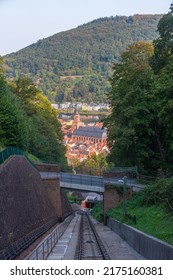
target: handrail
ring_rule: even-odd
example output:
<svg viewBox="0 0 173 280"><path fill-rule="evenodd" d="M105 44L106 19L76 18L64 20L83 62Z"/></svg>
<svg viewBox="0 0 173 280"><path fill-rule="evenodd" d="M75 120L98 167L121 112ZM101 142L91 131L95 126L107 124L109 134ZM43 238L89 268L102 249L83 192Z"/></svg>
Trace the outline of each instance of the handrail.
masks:
<svg viewBox="0 0 173 280"><path fill-rule="evenodd" d="M30 162L33 167L35 167L34 163L31 161L23 150L17 147L10 146L6 148L0 152L0 164L1 164L7 160L10 156L15 155L20 155L25 156L28 161Z"/></svg>
<svg viewBox="0 0 173 280"><path fill-rule="evenodd" d="M51 234L47 237L24 259L27 260L43 260L47 259L47 258L58 241L64 232L67 228L74 216L74 214L68 216L64 221L53 230Z"/></svg>
<svg viewBox="0 0 173 280"><path fill-rule="evenodd" d="M94 168L83 166L64 166L60 163L55 161L54 162L50 162L44 161L42 159L41 163L44 164L55 164L59 165L61 173L62 172L76 174L82 174L94 176L101 176L106 177L111 173L117 176L119 174L127 173L137 175L137 168L136 166L128 167L115 167L109 168L111 167L105 168ZM35 167L34 163L29 159L24 151L19 148L10 146L0 152L0 164L2 164L6 159L12 155L24 155L31 164Z"/></svg>
<svg viewBox="0 0 173 280"><path fill-rule="evenodd" d="M0 164L1 164L8 158L12 155L24 155L24 152L19 148L10 146L0 152Z"/></svg>

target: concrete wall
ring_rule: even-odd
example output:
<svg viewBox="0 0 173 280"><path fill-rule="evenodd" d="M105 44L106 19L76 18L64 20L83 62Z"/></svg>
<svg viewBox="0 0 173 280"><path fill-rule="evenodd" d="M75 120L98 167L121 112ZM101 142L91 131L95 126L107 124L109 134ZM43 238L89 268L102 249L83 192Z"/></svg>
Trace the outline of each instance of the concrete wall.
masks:
<svg viewBox="0 0 173 280"><path fill-rule="evenodd" d="M153 260L173 260L173 246L169 245L169 244L151 236L144 233L128 225L119 223L119 222L109 218L107 220L107 225L124 240L140 254L144 256L146 259Z"/></svg>

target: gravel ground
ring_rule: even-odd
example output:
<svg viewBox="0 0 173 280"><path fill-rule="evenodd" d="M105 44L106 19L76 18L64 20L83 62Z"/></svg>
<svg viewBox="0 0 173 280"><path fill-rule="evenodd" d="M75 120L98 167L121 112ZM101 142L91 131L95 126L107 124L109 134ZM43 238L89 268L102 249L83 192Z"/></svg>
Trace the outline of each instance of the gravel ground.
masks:
<svg viewBox="0 0 173 280"><path fill-rule="evenodd" d="M124 241L123 241L121 237L115 233L108 227L100 223L93 219L94 226L95 226L98 233L109 255L112 260L143 260L145 259L142 255L138 254L135 250Z"/></svg>
<svg viewBox="0 0 173 280"><path fill-rule="evenodd" d="M92 220L100 237L105 248L111 259L112 260L144 260L144 257L140 255L130 246L108 227L98 222L94 219L92 217ZM73 260L78 237L79 223L80 219L78 219L76 224L73 230L73 233L70 242L68 246L67 252L64 257L63 259L66 260Z"/></svg>

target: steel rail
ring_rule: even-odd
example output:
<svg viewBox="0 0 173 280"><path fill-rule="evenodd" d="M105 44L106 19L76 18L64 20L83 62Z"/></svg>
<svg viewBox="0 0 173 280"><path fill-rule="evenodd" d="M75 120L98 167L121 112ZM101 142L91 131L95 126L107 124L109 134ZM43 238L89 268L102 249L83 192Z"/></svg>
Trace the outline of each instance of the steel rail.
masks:
<svg viewBox="0 0 173 280"><path fill-rule="evenodd" d="M98 234L97 233L95 228L88 214L84 213L81 214L81 219L79 229L78 241L75 254L75 259L82 260L89 260L93 259L98 260L110 260L110 258ZM91 254L88 254L88 250L89 252Z"/></svg>

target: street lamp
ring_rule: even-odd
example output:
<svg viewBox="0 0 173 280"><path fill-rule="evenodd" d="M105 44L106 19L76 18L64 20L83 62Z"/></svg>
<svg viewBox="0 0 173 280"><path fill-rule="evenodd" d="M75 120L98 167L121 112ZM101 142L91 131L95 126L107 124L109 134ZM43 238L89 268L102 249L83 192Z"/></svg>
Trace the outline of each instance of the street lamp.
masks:
<svg viewBox="0 0 173 280"><path fill-rule="evenodd" d="M127 192L127 176L125 176L122 178L123 182L123 192L122 207L122 215L124 219L126 215L126 206Z"/></svg>

